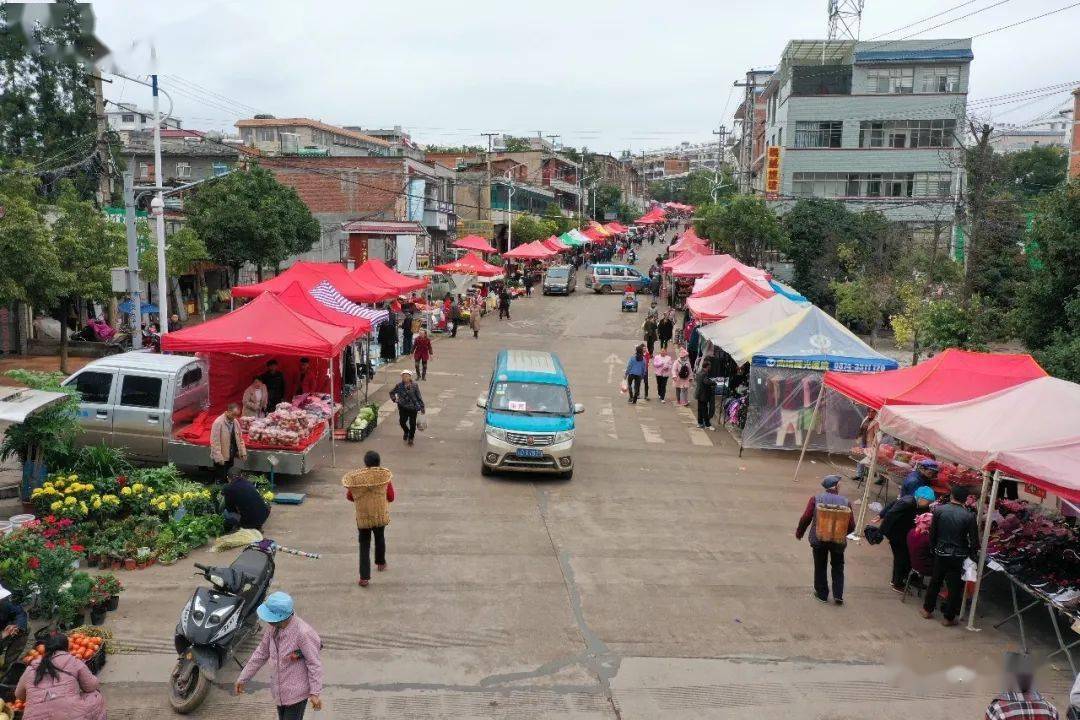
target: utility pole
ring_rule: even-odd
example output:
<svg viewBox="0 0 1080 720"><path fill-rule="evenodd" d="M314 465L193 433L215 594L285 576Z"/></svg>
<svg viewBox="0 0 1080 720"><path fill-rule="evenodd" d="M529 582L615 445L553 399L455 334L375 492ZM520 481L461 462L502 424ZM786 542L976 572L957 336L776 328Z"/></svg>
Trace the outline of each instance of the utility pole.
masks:
<svg viewBox="0 0 1080 720"><path fill-rule="evenodd" d="M553 150L554 150L556 143L554 141L562 136L558 134L552 134L550 135L546 135L545 137L549 138L551 141L552 146Z"/></svg>
<svg viewBox="0 0 1080 720"><path fill-rule="evenodd" d="M141 349L142 343L141 320L141 297L138 272L138 255L133 174L131 170L123 172L123 195L125 210L125 224L127 247L127 287L131 306L130 317L132 348L136 350Z"/></svg>
<svg viewBox="0 0 1080 720"><path fill-rule="evenodd" d="M168 333L168 280L166 264L164 218L164 198L162 192L163 181L160 128L161 121L159 105L158 77L155 73L151 78L152 82L154 129L155 178L156 194L151 204L152 211L155 216L157 243L157 271L159 329L161 334ZM152 61L156 67L156 51L152 51Z"/></svg>
<svg viewBox="0 0 1080 720"><path fill-rule="evenodd" d="M90 77L93 85L95 104L95 115L97 130L96 152L99 163L98 186L97 197L99 205L103 207L108 204L112 193L108 143L107 137L108 133L107 117L104 108L103 85L104 80L99 73L95 73Z"/></svg>
<svg viewBox="0 0 1080 720"><path fill-rule="evenodd" d="M499 133L481 133L481 135L487 138L488 144L488 149L486 155L486 185L489 208L490 208L491 178L492 163L491 158L493 150L493 138L499 135ZM481 219L481 208L483 204L482 199L478 197L477 206L477 220Z"/></svg>
<svg viewBox="0 0 1080 720"><path fill-rule="evenodd" d="M718 136L717 161L714 176L714 185L712 193L713 203L717 203L718 192L721 185L721 169L723 161L723 151L727 131L726 126L721 124L717 130L712 131L714 135Z"/></svg>

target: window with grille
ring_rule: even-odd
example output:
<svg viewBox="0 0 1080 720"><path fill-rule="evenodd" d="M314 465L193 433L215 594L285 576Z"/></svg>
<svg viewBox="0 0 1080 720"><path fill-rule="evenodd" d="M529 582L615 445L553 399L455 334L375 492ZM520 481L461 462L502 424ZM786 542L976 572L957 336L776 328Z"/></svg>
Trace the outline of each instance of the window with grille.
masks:
<svg viewBox="0 0 1080 720"><path fill-rule="evenodd" d="M275 139L275 128L256 128L256 138L258 141L271 142Z"/></svg>
<svg viewBox="0 0 1080 720"><path fill-rule="evenodd" d="M889 148L952 147L955 141L956 120L950 119L933 120L860 121L859 146L863 148Z"/></svg>
<svg viewBox="0 0 1080 720"><path fill-rule="evenodd" d="M949 182L948 173L859 173L837 172L795 172L792 177L792 195L803 197L863 197L900 198L913 196L917 174L921 176L919 188L928 196L949 194L940 192L944 186L947 190Z"/></svg>
<svg viewBox="0 0 1080 720"><path fill-rule="evenodd" d="M867 92L874 94L909 94L913 92L914 80L914 68L870 68L867 75Z"/></svg>
<svg viewBox="0 0 1080 720"><path fill-rule="evenodd" d="M842 121L797 121L795 129L795 148L841 148L842 130Z"/></svg>
<svg viewBox="0 0 1080 720"><path fill-rule="evenodd" d="M176 165L176 178L191 178L191 167L189 163L185 162L178 162Z"/></svg>
<svg viewBox="0 0 1080 720"><path fill-rule="evenodd" d="M929 93L955 93L960 91L960 66L947 66L945 67L935 67L924 70L926 73L923 78L922 92Z"/></svg>

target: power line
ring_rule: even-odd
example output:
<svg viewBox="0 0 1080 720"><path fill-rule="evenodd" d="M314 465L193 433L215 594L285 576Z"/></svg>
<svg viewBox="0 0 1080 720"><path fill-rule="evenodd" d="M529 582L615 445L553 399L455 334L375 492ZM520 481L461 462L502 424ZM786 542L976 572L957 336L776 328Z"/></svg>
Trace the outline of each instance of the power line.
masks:
<svg viewBox="0 0 1080 720"><path fill-rule="evenodd" d="M909 39L915 36L944 26L981 13L1004 4L1012 0L1000 0L987 6L927 28L918 31L904 37L898 39L898 41Z"/></svg>
<svg viewBox="0 0 1080 720"><path fill-rule="evenodd" d="M880 34L868 39L869 42L894 33L902 31L949 13L960 8L973 4L980 0L967 0L967 1L930 16L923 18L919 20Z"/></svg>

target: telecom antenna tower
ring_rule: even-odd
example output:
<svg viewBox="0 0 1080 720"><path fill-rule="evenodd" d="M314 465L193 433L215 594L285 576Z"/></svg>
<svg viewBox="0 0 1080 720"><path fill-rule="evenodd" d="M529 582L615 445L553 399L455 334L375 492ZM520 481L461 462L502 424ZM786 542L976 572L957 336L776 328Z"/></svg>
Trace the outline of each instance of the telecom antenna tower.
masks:
<svg viewBox="0 0 1080 720"><path fill-rule="evenodd" d="M827 36L829 40L859 40L861 25L861 16L866 0L828 0L828 32Z"/></svg>

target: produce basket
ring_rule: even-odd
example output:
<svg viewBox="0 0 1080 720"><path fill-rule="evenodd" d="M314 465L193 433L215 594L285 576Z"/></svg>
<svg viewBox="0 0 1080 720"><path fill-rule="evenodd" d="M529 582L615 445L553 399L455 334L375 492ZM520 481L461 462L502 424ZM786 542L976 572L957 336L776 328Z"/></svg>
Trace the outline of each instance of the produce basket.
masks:
<svg viewBox="0 0 1080 720"><path fill-rule="evenodd" d="M378 421L377 414L374 419L367 421L366 425L362 427L350 427L347 429L345 439L352 442L359 442L365 440L373 431L377 427Z"/></svg>

